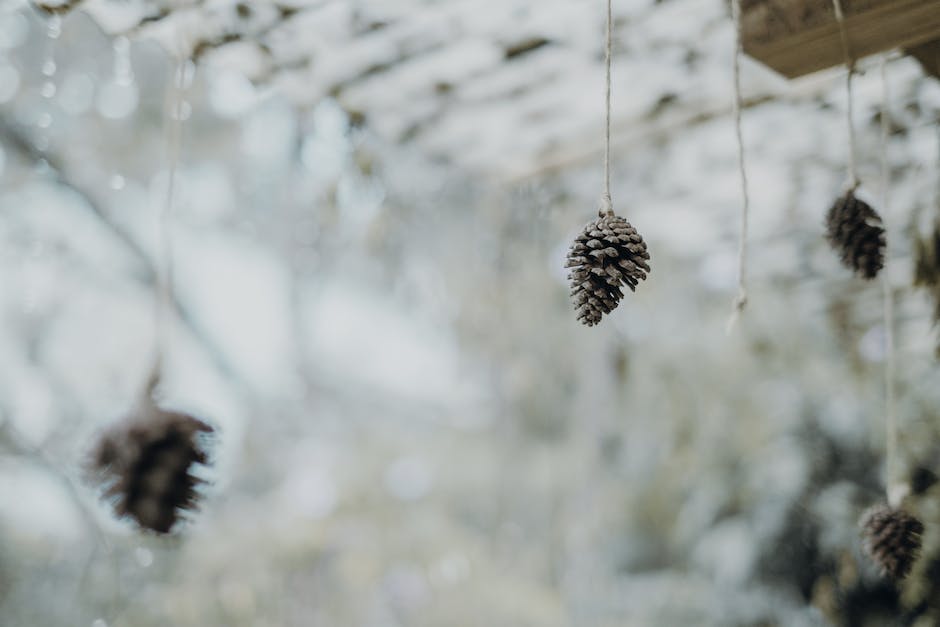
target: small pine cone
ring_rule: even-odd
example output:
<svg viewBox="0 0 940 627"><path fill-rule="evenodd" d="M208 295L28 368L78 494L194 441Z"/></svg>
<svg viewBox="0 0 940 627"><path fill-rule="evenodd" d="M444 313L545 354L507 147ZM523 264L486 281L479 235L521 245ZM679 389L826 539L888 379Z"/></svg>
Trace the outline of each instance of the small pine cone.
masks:
<svg viewBox="0 0 940 627"><path fill-rule="evenodd" d="M585 226L568 251L566 267L572 269L568 276L572 286L571 294L580 321L587 326L597 325L603 316L616 308L624 294L620 288L625 283L633 292L639 281L646 279L650 268L647 262L650 258L646 245L641 236L628 221L611 213L607 213Z"/></svg>
<svg viewBox="0 0 940 627"><path fill-rule="evenodd" d="M902 579L908 575L920 552L924 525L916 518L903 510L893 508L886 504L880 504L872 507L864 514L861 521L864 550L876 565L884 576L889 576L895 579Z"/></svg>
<svg viewBox="0 0 940 627"><path fill-rule="evenodd" d="M933 251L929 248L928 243L918 237L913 240L913 254L914 276L913 285L916 287L932 287L937 281L937 272L933 255Z"/></svg>
<svg viewBox="0 0 940 627"><path fill-rule="evenodd" d="M102 436L92 454L91 466L105 487L104 497L113 500L115 512L119 517L130 517L143 528L160 533L168 533L185 512L196 509L199 494L197 489L204 481L190 473L193 464L209 465L207 455L200 441L200 435L213 433L212 427L186 414L166 411L152 405L148 400L146 407L128 419L114 426Z"/></svg>
<svg viewBox="0 0 940 627"><path fill-rule="evenodd" d="M881 217L872 207L855 196L851 190L833 204L827 215L826 222L827 231L826 236L830 244L839 255L843 264L865 279L873 279L884 266L886 240L885 231Z"/></svg>
<svg viewBox="0 0 940 627"><path fill-rule="evenodd" d="M914 275L914 285L918 287L935 288L940 287L940 223L936 223L931 233L925 237L915 236L913 241Z"/></svg>
<svg viewBox="0 0 940 627"><path fill-rule="evenodd" d="M940 222L936 222L932 232L926 237L915 236L913 241L914 277L913 285L927 290L934 303L933 321L935 325L940 325ZM940 360L940 342L936 348L936 356Z"/></svg>

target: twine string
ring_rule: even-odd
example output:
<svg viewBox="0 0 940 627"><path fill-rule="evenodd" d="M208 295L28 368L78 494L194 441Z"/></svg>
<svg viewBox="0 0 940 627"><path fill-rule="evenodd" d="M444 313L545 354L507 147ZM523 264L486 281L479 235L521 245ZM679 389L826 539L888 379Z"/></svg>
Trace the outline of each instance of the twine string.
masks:
<svg viewBox="0 0 940 627"><path fill-rule="evenodd" d="M157 224L160 260L158 266L154 304L154 360L145 387L146 397L150 398L159 383L170 338L171 319L174 308L174 274L172 228L172 216L175 203L182 138L183 92L186 81L187 60L183 52L182 34L177 26L176 47L176 61L168 94L166 106L168 120L165 128L166 138L167 184L164 201L159 213Z"/></svg>
<svg viewBox="0 0 940 627"><path fill-rule="evenodd" d="M905 496L906 488L899 473L898 454L898 446L899 432L896 409L896 350L894 334L894 304L888 269L890 257L886 241L885 266L881 272L884 304L885 352L885 391L886 491L889 504L896 507ZM881 73L882 91L880 158L882 185L881 211L886 215L888 210L890 183L890 173L887 155L887 146L889 134L889 113L890 93L886 69L886 57L882 57L880 68Z"/></svg>
<svg viewBox="0 0 940 627"><path fill-rule="evenodd" d="M842 0L833 0L833 6L838 27L845 65L847 70L846 77L846 94L847 98L846 113L847 134L849 143L848 158L848 176L847 191L854 191L860 184L857 171L856 156L856 135L853 121L854 117L853 79L855 71L855 63L851 52L842 4Z"/></svg>
<svg viewBox="0 0 940 627"><path fill-rule="evenodd" d="M610 176L611 115L611 82L612 32L612 0L607 0L606 44L605 49L605 139L604 174L604 188L599 215L601 216L614 214L611 195Z"/></svg>
<svg viewBox="0 0 940 627"><path fill-rule="evenodd" d="M901 485L903 481L900 475L898 460L898 449L899 431L896 410L896 392L895 383L896 361L896 350L894 336L894 307L892 290L885 267L882 271L883 276L882 281L884 300L885 356L885 367L884 371L885 387L886 483L886 491L890 505L897 506L899 501L902 497L905 486ZM902 492L897 491L900 487Z"/></svg>
<svg viewBox="0 0 940 627"><path fill-rule="evenodd" d="M747 281L748 236L750 204L742 124L742 116L743 100L741 88L740 63L743 47L741 32L742 25L740 0L732 0L731 6L734 29L733 78L734 97L732 106L738 155L738 164L742 198L738 255L738 271L737 282L738 292L733 302L732 312L726 329L729 334L736 325L747 305L748 300Z"/></svg>

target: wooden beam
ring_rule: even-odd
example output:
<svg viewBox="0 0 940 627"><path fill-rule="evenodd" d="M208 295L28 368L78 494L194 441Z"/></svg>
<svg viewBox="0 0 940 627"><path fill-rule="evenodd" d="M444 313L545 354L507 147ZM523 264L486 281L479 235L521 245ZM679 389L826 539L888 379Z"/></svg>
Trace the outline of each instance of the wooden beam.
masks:
<svg viewBox="0 0 940 627"><path fill-rule="evenodd" d="M845 58L838 24L835 18L832 0L745 0L742 4L742 42L746 53L789 78L795 78L844 63ZM842 0L850 57L854 60L891 49L910 49L940 38L940 0Z"/></svg>
<svg viewBox="0 0 940 627"><path fill-rule="evenodd" d="M919 61L925 72L939 79L940 79L940 39L936 39L925 44L906 50L907 54L913 57Z"/></svg>

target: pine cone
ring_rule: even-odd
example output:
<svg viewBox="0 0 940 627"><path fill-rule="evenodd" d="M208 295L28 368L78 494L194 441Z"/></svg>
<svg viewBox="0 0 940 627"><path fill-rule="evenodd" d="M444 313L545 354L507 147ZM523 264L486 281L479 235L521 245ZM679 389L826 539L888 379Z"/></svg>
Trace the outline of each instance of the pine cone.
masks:
<svg viewBox="0 0 940 627"><path fill-rule="evenodd" d="M566 267L572 269L568 276L572 286L571 295L580 321L587 326L597 325L603 316L616 308L624 294L620 288L625 283L633 292L639 281L646 279L650 268L647 262L650 258L645 242L632 225L624 219L608 212L586 226L573 243L568 253Z"/></svg>
<svg viewBox="0 0 940 627"><path fill-rule="evenodd" d="M191 467L196 463L208 465L208 458L199 441L199 435L213 433L211 426L186 414L162 410L147 401L146 406L128 419L116 425L103 435L93 452L91 465L105 486L105 497L113 500L115 512L120 517L130 517L142 527L160 533L168 533L184 512L195 510L199 496L197 489L204 481L190 474Z"/></svg>
<svg viewBox="0 0 940 627"><path fill-rule="evenodd" d="M886 241L885 232L881 217L871 206L855 197L854 192L850 190L836 201L830 209L826 217L827 237L830 244L839 255L843 264L865 279L875 278L884 265Z"/></svg>
<svg viewBox="0 0 940 627"><path fill-rule="evenodd" d="M915 233L912 245L913 251L914 278L913 283L915 287L919 287L927 291L934 304L933 321L935 325L940 325L940 221L936 221L934 225L932 232L924 238ZM936 357L940 360L940 342L935 349Z"/></svg>
<svg viewBox="0 0 940 627"><path fill-rule="evenodd" d="M918 287L935 288L940 286L940 225L937 225L931 235L926 238L915 236L913 244L914 252L914 286Z"/></svg>
<svg viewBox="0 0 940 627"><path fill-rule="evenodd" d="M861 521L864 550L878 567L882 574L897 579L902 579L908 575L920 552L924 525L916 518L903 510L893 508L886 504L879 504L869 509L863 516Z"/></svg>

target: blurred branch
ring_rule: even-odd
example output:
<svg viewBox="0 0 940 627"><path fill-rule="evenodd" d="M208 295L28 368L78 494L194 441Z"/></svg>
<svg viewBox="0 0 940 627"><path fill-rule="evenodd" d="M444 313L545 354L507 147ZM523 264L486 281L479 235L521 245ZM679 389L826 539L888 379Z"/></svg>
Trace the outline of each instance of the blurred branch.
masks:
<svg viewBox="0 0 940 627"><path fill-rule="evenodd" d="M3 453L29 460L44 469L64 490L68 498L76 508L85 527L95 542L89 547L79 581L79 593L83 590L93 561L100 548L104 548L107 553L113 555L114 548L101 526L95 513L83 496L82 491L70 477L68 472L51 460L42 448L24 444L19 434L8 420L0 420L0 458ZM117 566L115 566L114 575L115 602L117 601L121 583Z"/></svg>
<svg viewBox="0 0 940 627"><path fill-rule="evenodd" d="M209 52L216 49L235 42L244 41L248 39L248 35L241 33L226 33L215 38L201 40L194 46L192 54L192 61L197 62ZM270 47L261 40L252 41L264 55L271 59L272 53Z"/></svg>
<svg viewBox="0 0 940 627"><path fill-rule="evenodd" d="M158 23L172 16L174 9L170 6L166 6L146 15L140 19L137 23L121 33L120 34L124 36L131 36L136 34L150 25ZM201 1L197 4L202 4Z"/></svg>
<svg viewBox="0 0 940 627"><path fill-rule="evenodd" d="M732 110L731 105L726 103L696 104L692 106L666 108L658 105L651 111L639 117L633 117L612 121L612 150L621 154L652 141L660 140L728 116ZM502 182L509 185L527 182L578 167L597 159L603 149L599 142L584 142L580 136L577 141L560 140L558 147L502 177ZM766 105L783 103L794 104L809 102L825 95L832 87L833 82L843 75L837 72L824 73L816 80L806 80L792 84L787 84L784 90L779 89L745 98L742 104L742 110L756 109ZM893 63L905 60L905 55L888 55L888 62ZM874 61L859 64L862 68L871 67Z"/></svg>
<svg viewBox="0 0 940 627"><path fill-rule="evenodd" d="M150 287L155 287L156 283L157 273L153 260L133 237L111 219L107 212L95 199L93 191L85 186L73 176L62 159L53 152L40 152L22 131L5 119L0 116L0 140L18 152L26 159L35 164L45 163L48 167L51 175L56 183L73 191L83 199L83 203L108 231L118 240L133 259L136 266L134 274L136 279ZM242 388L242 382L221 349L205 332L199 324L195 315L174 294L172 297L175 313L205 350L218 370Z"/></svg>
<svg viewBox="0 0 940 627"><path fill-rule="evenodd" d="M21 437L8 420L2 420L0 424L0 451L15 456L30 459L39 465L58 481L77 508L85 525L98 542L104 542L105 536L95 516L82 496L79 489L66 471L52 461L41 448L24 444Z"/></svg>
<svg viewBox="0 0 940 627"><path fill-rule="evenodd" d="M126 32L123 34L127 35L131 34L150 24L157 23L170 16L172 12L167 7L156 12L143 17L137 24Z"/></svg>
<svg viewBox="0 0 940 627"><path fill-rule="evenodd" d="M104 210L93 198L91 192L67 175L65 167L57 155L39 150L25 134L8 121L0 116L0 141L8 145L30 162L36 164L46 163L55 182L74 191L83 198L87 207L121 243L134 259L136 265L135 274L140 281L151 283L155 281L156 271L146 254L139 244L117 225L111 221Z"/></svg>
<svg viewBox="0 0 940 627"><path fill-rule="evenodd" d="M37 10L48 15L63 15L68 13L79 6L84 0L65 0L55 3L46 2L35 0L31 3Z"/></svg>
<svg viewBox="0 0 940 627"><path fill-rule="evenodd" d="M306 67L310 63L309 58L296 59L278 62L270 46L266 41L270 35L294 17L302 9L284 4L274 4L274 8L278 11L278 18L263 28L256 30L243 31L239 30L226 30L213 36L205 36L193 42L190 57L194 63L198 63L208 54L215 50L234 43L245 42L253 44L268 61L268 68L264 74L253 79L258 84L269 83L279 72ZM168 19L174 19L175 10L167 7L159 10L142 18L139 22L120 34L130 37L136 36L153 25ZM254 10L249 2L239 2L235 8L240 19L248 20ZM204 1L198 0L190 6L201 6ZM304 10L315 9L322 5L317 5Z"/></svg>
<svg viewBox="0 0 940 627"><path fill-rule="evenodd" d="M673 135L678 131L684 131L711 121L729 116L731 112L731 105L721 104L712 108L704 109L698 106L654 119L619 121L614 123L613 151L621 151L624 146L633 147L643 142ZM602 147L593 145L586 148L573 146L567 151L558 151L507 176L504 181L508 184L517 184L580 166L596 158ZM742 105L743 111L783 99L780 95L764 94L745 99ZM616 127L629 129L626 133Z"/></svg>

